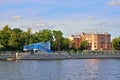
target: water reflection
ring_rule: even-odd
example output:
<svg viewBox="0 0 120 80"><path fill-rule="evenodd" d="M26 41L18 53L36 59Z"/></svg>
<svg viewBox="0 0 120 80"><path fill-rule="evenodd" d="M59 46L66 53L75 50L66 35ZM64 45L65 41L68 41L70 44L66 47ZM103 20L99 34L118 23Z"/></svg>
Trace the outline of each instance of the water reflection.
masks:
<svg viewBox="0 0 120 80"><path fill-rule="evenodd" d="M120 78L120 68L119 70L120 64L120 60L114 59L79 59L77 60L48 60L50 61L44 60L40 60L20 61L0 61L0 80L119 80Z"/></svg>

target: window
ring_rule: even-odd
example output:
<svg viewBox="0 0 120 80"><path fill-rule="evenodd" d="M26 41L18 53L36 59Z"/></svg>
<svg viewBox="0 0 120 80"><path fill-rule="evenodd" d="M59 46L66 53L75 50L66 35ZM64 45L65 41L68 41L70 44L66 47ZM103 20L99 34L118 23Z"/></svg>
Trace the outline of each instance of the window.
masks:
<svg viewBox="0 0 120 80"><path fill-rule="evenodd" d="M105 37L102 35L101 37L100 35L100 40L103 41L104 41Z"/></svg>
<svg viewBox="0 0 120 80"><path fill-rule="evenodd" d="M94 47L96 48L96 44Z"/></svg>
<svg viewBox="0 0 120 80"><path fill-rule="evenodd" d="M103 48L103 45L101 45L100 48Z"/></svg>
<svg viewBox="0 0 120 80"><path fill-rule="evenodd" d="M102 40L101 44L103 45L104 43Z"/></svg>

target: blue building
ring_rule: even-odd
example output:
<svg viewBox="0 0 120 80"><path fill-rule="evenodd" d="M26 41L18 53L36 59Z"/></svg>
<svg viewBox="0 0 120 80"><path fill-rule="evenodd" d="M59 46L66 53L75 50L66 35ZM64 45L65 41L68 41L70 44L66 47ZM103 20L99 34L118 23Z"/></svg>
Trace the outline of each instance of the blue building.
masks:
<svg viewBox="0 0 120 80"><path fill-rule="evenodd" d="M34 43L24 46L23 45L23 50L26 51L35 51L33 52L38 51L49 53L51 53L50 44L49 40L48 42L44 42Z"/></svg>

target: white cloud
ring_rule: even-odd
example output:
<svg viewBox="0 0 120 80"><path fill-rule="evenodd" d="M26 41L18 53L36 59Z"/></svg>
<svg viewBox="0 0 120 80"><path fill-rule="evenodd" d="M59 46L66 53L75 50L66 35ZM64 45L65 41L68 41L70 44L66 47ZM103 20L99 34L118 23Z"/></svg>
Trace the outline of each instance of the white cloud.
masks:
<svg viewBox="0 0 120 80"><path fill-rule="evenodd" d="M24 18L21 16L12 16L13 19L19 19L17 20L22 19Z"/></svg>
<svg viewBox="0 0 120 80"><path fill-rule="evenodd" d="M120 5L120 0L110 0L112 1L108 2L108 4L113 6L116 5Z"/></svg>
<svg viewBox="0 0 120 80"><path fill-rule="evenodd" d="M92 19L96 17L93 16L88 16L88 18Z"/></svg>
<svg viewBox="0 0 120 80"><path fill-rule="evenodd" d="M113 38L114 37L120 34L119 29L120 31L120 22L119 24L120 19L115 17L103 18L95 17L95 19L90 19L86 18L86 15L84 20L84 18L77 19L79 18L75 19L67 19L69 18L63 19L54 20L50 19L40 19L42 18L38 19L38 18L33 20L32 18L32 20L28 19L30 20L25 19L17 21L17 22L13 20L13 21L1 22L1 24L5 24L5 23L9 25L11 27L13 28L18 27L25 31L26 31L27 27L28 27L32 28L32 32L36 32L40 30L47 29L53 30L53 29L57 30L61 30L66 38L68 36L71 34L78 34L82 32L88 32L86 33L93 32L107 32L111 34L112 34ZM7 23L9 22L9 24Z"/></svg>
<svg viewBox="0 0 120 80"><path fill-rule="evenodd" d="M47 25L43 24L41 24L37 23L33 25L40 27L45 27Z"/></svg>

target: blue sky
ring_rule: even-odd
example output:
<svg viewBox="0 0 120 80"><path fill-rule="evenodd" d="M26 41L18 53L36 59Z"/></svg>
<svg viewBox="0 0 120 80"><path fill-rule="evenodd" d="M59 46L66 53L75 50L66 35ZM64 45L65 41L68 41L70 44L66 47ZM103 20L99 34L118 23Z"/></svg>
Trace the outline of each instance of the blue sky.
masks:
<svg viewBox="0 0 120 80"><path fill-rule="evenodd" d="M49 29L53 30L53 29L62 31L65 37L66 37L71 34L78 34L82 32L88 32L86 33L93 32L101 33L103 32L107 32L113 35L111 36L114 37L120 36L120 0L0 0L0 28L2 28L2 26L7 24L12 28L18 27L24 30L26 30L27 27L31 27L33 31L34 32L38 31L42 29Z"/></svg>

